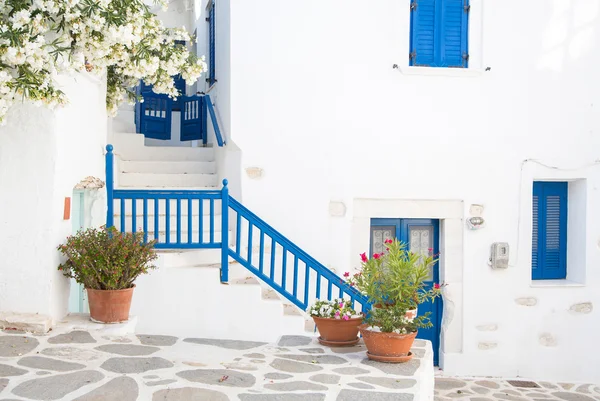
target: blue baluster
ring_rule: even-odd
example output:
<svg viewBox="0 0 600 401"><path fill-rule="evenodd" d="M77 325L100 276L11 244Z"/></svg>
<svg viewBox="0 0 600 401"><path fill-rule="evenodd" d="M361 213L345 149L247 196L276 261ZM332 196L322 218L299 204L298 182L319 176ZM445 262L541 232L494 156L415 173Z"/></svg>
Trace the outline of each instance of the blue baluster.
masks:
<svg viewBox="0 0 600 401"><path fill-rule="evenodd" d="M137 200L138 199L134 198L132 200L132 232L134 233L136 232L137 218L137 206L136 202Z"/></svg>
<svg viewBox="0 0 600 401"><path fill-rule="evenodd" d="M166 204L165 205L165 212L166 216L165 219L166 227L166 231L165 240L166 244L170 244L170 198L166 198L168 199L165 199Z"/></svg>
<svg viewBox="0 0 600 401"><path fill-rule="evenodd" d="M143 224L144 238L144 242L147 243L148 241L148 199L144 197L143 202Z"/></svg>
<svg viewBox="0 0 600 401"><path fill-rule="evenodd" d="M214 209L214 199L211 198L209 202L209 213L210 211L209 220L209 235L210 243L213 244L215 243L214 234L215 234L214 223L215 212Z"/></svg>
<svg viewBox="0 0 600 401"><path fill-rule="evenodd" d="M252 264L252 236L253 226L251 222L249 220L248 223L248 245L247 260L250 265Z"/></svg>
<svg viewBox="0 0 600 401"><path fill-rule="evenodd" d="M261 230L260 232L259 259L259 271L262 275L263 272L264 264L264 231Z"/></svg>
<svg viewBox="0 0 600 401"><path fill-rule="evenodd" d="M236 231L236 250L237 254L241 256L241 248L240 250L241 244L241 232L242 228L241 221L241 214L237 212Z"/></svg>
<svg viewBox="0 0 600 401"><path fill-rule="evenodd" d="M107 199L107 205L106 226L110 227L114 226L114 175L113 162L114 164L113 146L110 144L106 145L105 168L106 179Z"/></svg>
<svg viewBox="0 0 600 401"><path fill-rule="evenodd" d="M188 209L187 214L188 212L188 244L191 244L193 240L192 239L192 232L193 234L192 225L192 198L188 198L187 201Z"/></svg>
<svg viewBox="0 0 600 401"><path fill-rule="evenodd" d="M319 272L317 272L316 283L316 298L319 299L320 299L321 283L321 273Z"/></svg>
<svg viewBox="0 0 600 401"><path fill-rule="evenodd" d="M159 239L159 199L155 197L154 202L154 238L157 242Z"/></svg>
<svg viewBox="0 0 600 401"><path fill-rule="evenodd" d="M274 238L275 237L271 237L271 248L270 269L270 276L271 280L275 281L275 262L276 242Z"/></svg>
<svg viewBox="0 0 600 401"><path fill-rule="evenodd" d="M221 245L221 258L222 256L221 265L221 282L228 283L228 278L229 262L228 258L229 250L229 241L228 237L229 231L228 215L229 211L229 197L228 182L225 178L223 181L223 187L221 191L222 223L221 232L222 230Z"/></svg>
<svg viewBox="0 0 600 401"><path fill-rule="evenodd" d="M282 277L281 286L284 291L285 291L286 287L286 279L287 273L286 275L287 255L287 251L285 247L283 247L282 264Z"/></svg>
<svg viewBox="0 0 600 401"><path fill-rule="evenodd" d="M121 211L120 216L120 230L121 232L125 232L125 210L126 212L125 205L125 200L126 199L122 198L120 200L120 207Z"/></svg>
<svg viewBox="0 0 600 401"><path fill-rule="evenodd" d="M294 268L293 277L293 297L295 298L297 297L298 277L298 256L294 254L294 263L293 270Z"/></svg>
<svg viewBox="0 0 600 401"><path fill-rule="evenodd" d="M204 241L203 240L204 223L203 216L203 205L204 201L201 197L199 200L199 242L201 245Z"/></svg>
<svg viewBox="0 0 600 401"><path fill-rule="evenodd" d="M181 199L177 197L176 202L176 243L179 244L181 243Z"/></svg>
<svg viewBox="0 0 600 401"><path fill-rule="evenodd" d="M308 262L306 262L305 267L305 272L304 293L304 306L305 310L308 307L309 303L309 298L308 300L309 295L310 277L310 268Z"/></svg>
<svg viewBox="0 0 600 401"><path fill-rule="evenodd" d="M332 284L331 280L328 280L327 297L327 299L331 301L332 299Z"/></svg>

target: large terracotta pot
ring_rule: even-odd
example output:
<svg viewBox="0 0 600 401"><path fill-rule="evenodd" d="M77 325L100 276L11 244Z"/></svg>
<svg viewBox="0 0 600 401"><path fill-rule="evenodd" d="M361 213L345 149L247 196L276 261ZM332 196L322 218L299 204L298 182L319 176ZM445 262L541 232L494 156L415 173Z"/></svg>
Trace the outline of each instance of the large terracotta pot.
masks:
<svg viewBox="0 0 600 401"><path fill-rule="evenodd" d="M348 320L328 318L312 317L320 333L319 342L324 345L331 346L346 346L356 344L359 340L358 336L359 326L362 322L362 317L355 318L351 318Z"/></svg>
<svg viewBox="0 0 600 401"><path fill-rule="evenodd" d="M368 351L367 355L369 359L382 362L406 362L413 358L410 351L417 333L417 332L406 334L375 332L367 329L368 324L363 324L358 326Z"/></svg>
<svg viewBox="0 0 600 401"><path fill-rule="evenodd" d="M86 289L89 303L90 315L92 320L102 323L117 323L129 320L129 314L134 286L130 288L121 290L102 290Z"/></svg>

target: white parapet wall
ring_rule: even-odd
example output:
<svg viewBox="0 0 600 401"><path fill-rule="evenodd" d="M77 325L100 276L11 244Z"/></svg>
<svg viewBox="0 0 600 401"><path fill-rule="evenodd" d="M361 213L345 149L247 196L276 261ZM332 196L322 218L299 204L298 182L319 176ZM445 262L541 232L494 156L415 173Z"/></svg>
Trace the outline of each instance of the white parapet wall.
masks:
<svg viewBox="0 0 600 401"><path fill-rule="evenodd" d="M106 142L107 117L105 104L106 88L105 78L82 74L58 77L59 87L67 94L70 104L54 111L28 104L18 104L9 111L6 126L0 127L0 255L0 312L11 312L14 320L16 314L38 314L56 320L66 315L69 290L69 281L57 270L60 260L56 247L72 233L72 221L65 218L65 198L72 197L74 187L82 180L90 176L104 179L104 147Z"/></svg>

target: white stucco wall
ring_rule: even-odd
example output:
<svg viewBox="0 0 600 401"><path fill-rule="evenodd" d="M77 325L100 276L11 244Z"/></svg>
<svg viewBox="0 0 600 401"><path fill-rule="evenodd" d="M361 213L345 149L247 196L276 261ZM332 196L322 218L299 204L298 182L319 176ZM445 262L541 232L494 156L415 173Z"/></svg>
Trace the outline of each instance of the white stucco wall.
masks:
<svg viewBox="0 0 600 401"><path fill-rule="evenodd" d="M599 320L600 250L599 205L600 166L592 165L599 157L600 87L596 69L600 59L600 3L594 0L471 1L471 70L408 69L409 0L384 0L367 3L355 0L285 2L266 0L258 7L253 2L231 0L231 137L242 151L242 168L262 168L259 180L242 174L243 202L328 266L339 272L358 265L358 250L368 250L368 235L353 234L358 220L378 216L367 209L355 210L356 199L417 200L418 211L423 200L463 202L463 217L469 217L470 204L483 204L486 228L468 232L460 215L450 222L463 244L451 249L459 263L446 263L442 253L442 277L451 277L448 302L455 310L446 312L445 333L442 342L442 367L449 374L520 376L551 380L600 381L600 353L594 351ZM570 187L569 280L541 285L531 282L531 181L545 179L580 180ZM510 244L510 267L503 271L491 270L487 263L491 243L503 241ZM329 216L329 202L343 202L347 211L340 217ZM407 206L405 216L402 208L389 217L405 217L414 211ZM445 220L449 215L420 215ZM535 159L553 168L544 167L526 159ZM590 302L594 310L575 305Z"/></svg>
<svg viewBox="0 0 600 401"><path fill-rule="evenodd" d="M0 311L27 313L37 313L59 319L66 315L69 292L68 281L57 269L60 254L55 249L72 231L72 221L63 220L64 198L72 196L74 186L86 176L104 177L103 147L106 142L106 128L107 120L105 104L106 87L104 81L85 74L72 77L59 77L59 84L70 100L70 104L63 108L52 111L27 104L15 106L7 117L8 124L0 130L0 252L3 256L0 261Z"/></svg>

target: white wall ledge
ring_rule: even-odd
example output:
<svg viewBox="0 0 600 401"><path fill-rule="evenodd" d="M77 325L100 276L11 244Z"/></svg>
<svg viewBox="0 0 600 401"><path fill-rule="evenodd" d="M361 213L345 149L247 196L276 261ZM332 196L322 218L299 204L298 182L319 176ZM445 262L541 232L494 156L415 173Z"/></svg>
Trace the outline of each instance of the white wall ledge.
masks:
<svg viewBox="0 0 600 401"><path fill-rule="evenodd" d="M482 69L460 68L429 67L407 66L402 66L404 67L399 67L399 71L404 75L412 75L433 76L456 77L478 77L482 76L484 71Z"/></svg>
<svg viewBox="0 0 600 401"><path fill-rule="evenodd" d="M530 287L533 288L558 288L565 287L563 288L580 287L585 287L585 284L583 283L573 281L564 279L559 279L555 280L536 280L531 282Z"/></svg>

